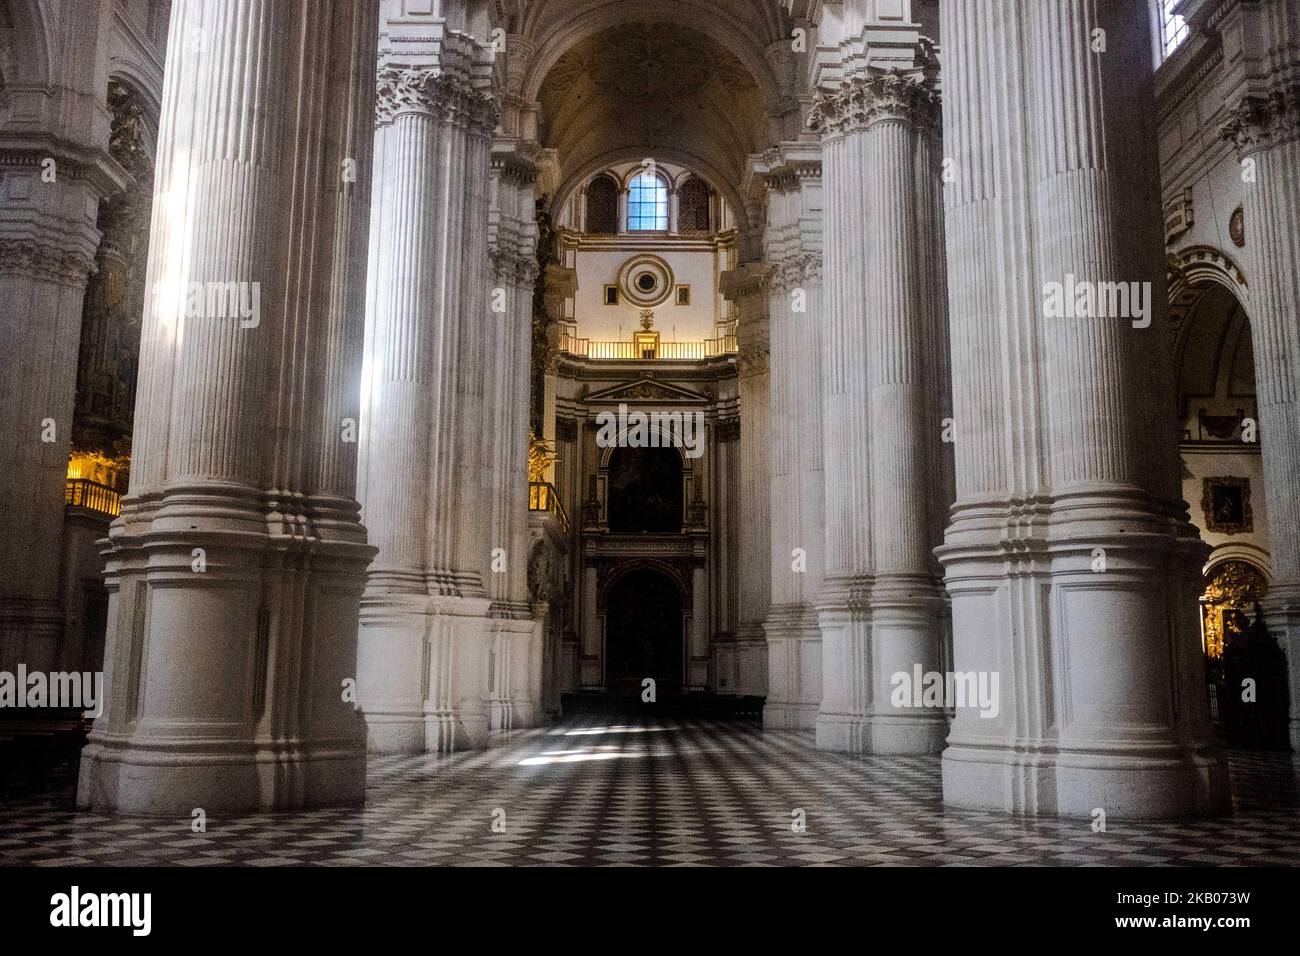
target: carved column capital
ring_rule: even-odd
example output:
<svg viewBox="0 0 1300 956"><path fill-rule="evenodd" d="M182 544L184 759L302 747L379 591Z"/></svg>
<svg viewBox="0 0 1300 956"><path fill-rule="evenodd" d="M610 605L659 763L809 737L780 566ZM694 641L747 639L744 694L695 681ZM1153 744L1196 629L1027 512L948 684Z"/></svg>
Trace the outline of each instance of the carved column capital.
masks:
<svg viewBox="0 0 1300 956"><path fill-rule="evenodd" d="M1232 142L1243 156L1291 141L1300 136L1300 84L1279 87L1266 94L1252 94L1244 97L1237 107L1230 111L1230 118L1221 129L1221 137Z"/></svg>
<svg viewBox="0 0 1300 956"><path fill-rule="evenodd" d="M380 67L377 76L376 125L390 124L401 113L422 113L450 123L456 123L481 132L492 132L499 120L499 107L494 97L476 88L466 80L453 74L438 70L397 69L390 67Z"/></svg>
<svg viewBox="0 0 1300 956"><path fill-rule="evenodd" d="M930 127L939 120L939 97L932 83L921 74L885 73L874 72L853 77L842 82L839 89L817 94L808 119L808 127L827 136L863 131L878 122L894 121L920 128Z"/></svg>

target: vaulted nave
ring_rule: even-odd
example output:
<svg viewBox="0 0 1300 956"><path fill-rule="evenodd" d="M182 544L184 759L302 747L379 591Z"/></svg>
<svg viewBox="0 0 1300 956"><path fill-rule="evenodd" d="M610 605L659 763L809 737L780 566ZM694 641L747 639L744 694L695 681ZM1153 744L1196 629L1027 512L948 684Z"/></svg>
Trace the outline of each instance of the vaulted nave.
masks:
<svg viewBox="0 0 1300 956"><path fill-rule="evenodd" d="M0 0L0 782L0 864L97 864L1296 864L1300 827L1300 0Z"/></svg>

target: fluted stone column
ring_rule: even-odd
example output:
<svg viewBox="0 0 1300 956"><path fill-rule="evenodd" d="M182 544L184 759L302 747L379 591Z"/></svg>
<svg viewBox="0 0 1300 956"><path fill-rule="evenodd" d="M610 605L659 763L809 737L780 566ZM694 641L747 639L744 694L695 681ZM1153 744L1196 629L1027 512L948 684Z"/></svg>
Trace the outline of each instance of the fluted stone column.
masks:
<svg viewBox="0 0 1300 956"><path fill-rule="evenodd" d="M770 326L772 419L769 457L771 481L771 605L763 627L768 644L769 689L763 717L767 727L812 728L823 696L824 669L822 638L814 606L821 587L825 543L822 410L820 372L821 316L825 301L822 288L822 187L820 153L816 144L791 142L757 158L753 191L762 193L766 203L764 253L770 269L766 280Z"/></svg>
<svg viewBox="0 0 1300 956"><path fill-rule="evenodd" d="M489 454L484 473L491 486L491 545L493 560L487 580L488 595L492 600L493 629L490 682L491 731L502 731L533 726L541 714L542 619L535 618L529 599L528 456L533 294L537 276L534 180L537 172L527 153L511 144L493 152L492 162L489 243L493 272L489 321L484 324L487 335L485 409L488 416L482 438ZM467 509L482 508L482 503L467 502Z"/></svg>
<svg viewBox="0 0 1300 956"><path fill-rule="evenodd" d="M1266 626L1287 654L1289 670L1290 733L1292 748L1300 751L1300 495L1296 491L1300 469L1300 408L1296 402L1300 386L1300 83L1286 72L1284 63L1279 65L1272 88L1249 96L1239 106L1224 133L1234 141L1247 168L1244 209L1248 249L1253 251L1255 265L1250 277L1252 308L1250 317L1267 503L1271 577L1264 607ZM1287 4L1279 0L1269 7L1270 34L1292 42L1271 44L1271 49L1295 54L1300 27L1300 7L1291 2L1289 19L1284 15Z"/></svg>
<svg viewBox="0 0 1300 956"><path fill-rule="evenodd" d="M934 328L933 290L943 277L926 271L928 238L940 227L926 184L940 173L927 144L938 104L922 72L903 73L870 71L845 79L837 90L818 96L810 123L823 134L827 205L827 281L831 317L825 351L834 415L827 414L834 446L827 454L828 546L835 571L829 576L821 608L825 685L818 725L819 747L881 753L938 753L947 729L942 706L925 705L919 694L895 701L893 676L941 671L946 602L931 549L936 542L935 502L944 500L947 456L934 412L949 384Z"/></svg>
<svg viewBox="0 0 1300 956"><path fill-rule="evenodd" d="M491 466L486 441L487 322L506 319L490 310L487 240L491 133L498 117L491 89L491 47L458 29L449 17L406 16L399 3L387 3L381 38L374 172L375 216L372 222L366 324L366 367L359 482L364 517L377 550L362 603L358 661L358 696L367 721L369 749L383 752L442 751L485 744L490 726L488 676L492 629L486 579L492 565Z"/></svg>
<svg viewBox="0 0 1300 956"><path fill-rule="evenodd" d="M758 696L767 694L767 648L762 628L770 607L771 580L770 549L771 491L769 452L771 429L768 323L764 266L754 263L723 273L722 289L737 311L739 414L739 446L737 512L737 621L736 644L737 662L736 693Z"/></svg>
<svg viewBox="0 0 1300 956"><path fill-rule="evenodd" d="M193 40L169 45L159 141L148 286L151 295L143 330L130 490L107 545L108 624L105 709L82 755L78 804L91 809L190 817L192 810L263 810L360 801L364 793L364 728L350 696L356 656L356 616L365 567L371 556L354 497L355 456L370 152L376 19L372 4L286 4L269 0L229 0L220 4L183 2L172 7L171 36Z"/></svg>
<svg viewBox="0 0 1300 956"><path fill-rule="evenodd" d="M1156 158L1152 127L1134 120L1154 110L1149 15L1143 4L1024 0L963 0L943 5L945 152L955 176L946 199L958 497L941 555L952 600L955 671L1000 677L995 710L959 705L943 759L944 797L949 804L1088 817L1103 809L1109 818L1159 818L1212 812L1227 807L1226 772L1212 744L1196 618L1199 565L1204 555L1181 500L1165 309ZM1099 309L1073 293L1069 312L1051 307L1053 291L1072 280L1075 291L1105 282L1146 283L1147 315L1120 307ZM1104 29L1108 52L1094 53L1085 39Z"/></svg>

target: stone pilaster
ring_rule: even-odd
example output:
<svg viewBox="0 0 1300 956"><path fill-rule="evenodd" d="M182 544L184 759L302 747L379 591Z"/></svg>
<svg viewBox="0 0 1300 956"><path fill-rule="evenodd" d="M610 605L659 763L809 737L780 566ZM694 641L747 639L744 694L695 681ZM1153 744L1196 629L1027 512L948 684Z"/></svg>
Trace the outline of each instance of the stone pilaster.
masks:
<svg viewBox="0 0 1300 956"><path fill-rule="evenodd" d="M762 626L770 608L771 580L770 550L771 488L769 452L771 434L770 360L765 269L761 264L751 264L723 273L723 293L733 302L737 317L739 412L739 445L737 513L737 570L736 693L763 696L767 691L767 649Z"/></svg>
<svg viewBox="0 0 1300 956"><path fill-rule="evenodd" d="M486 582L494 619L488 696L490 700L490 728L494 733L533 726L541 714L542 619L535 619L529 596L528 458L533 297L538 271L536 250L534 146L505 142L493 150L490 186L489 248L492 267L490 319L486 324L485 407L488 417L482 439L488 450L485 477L492 493L491 550L493 558Z"/></svg>
<svg viewBox="0 0 1300 956"><path fill-rule="evenodd" d="M104 710L82 755L78 804L96 810L189 817L191 810L264 810L361 801L364 793L364 729L348 691L355 669L357 607L369 558L354 487L364 250L369 203L369 169L376 21L371 5L284 5L263 0L232 0L222 4L175 4L171 35L195 39L169 46L160 131L130 490L106 548L109 602Z"/></svg>
<svg viewBox="0 0 1300 956"><path fill-rule="evenodd" d="M1271 579L1264 609L1267 626L1287 654L1290 680L1290 734L1293 749L1300 750L1300 497L1295 490L1296 476L1300 474L1300 324L1300 210L1300 81L1281 79L1269 90L1248 96L1235 110L1223 133L1236 144L1243 164L1248 164L1244 209L1248 247L1255 255L1255 267L1250 278L1252 304L1251 324L1268 519ZM1273 49L1296 49L1278 42Z"/></svg>
<svg viewBox="0 0 1300 956"><path fill-rule="evenodd" d="M408 16L396 2L384 4L378 76L374 172L375 216L372 222L366 324L366 369L359 484L364 517L378 551L362 602L358 665L359 702L368 722L370 749L383 752L442 751L485 743L490 726L488 675L492 643L491 604L486 584L492 567L493 522L481 520L484 502L492 500L487 392L490 321L509 321L491 311L488 241L491 135L498 117L491 94L492 54L489 44L452 27L458 4L448 4L443 17ZM502 290L509 309L511 289Z"/></svg>
<svg viewBox="0 0 1300 956"><path fill-rule="evenodd" d="M814 605L821 587L825 548L822 399L819 369L824 301L821 215L823 190L820 150L815 143L787 142L756 159L751 192L760 192L765 205L763 247L769 269L766 281L771 353L770 394L772 412L769 463L771 486L771 603L763 626L768 645L768 698L763 715L766 726L812 728L822 699L823 677L822 637Z"/></svg>
<svg viewBox="0 0 1300 956"><path fill-rule="evenodd" d="M1212 812L1227 806L1226 772L1212 745L1196 619L1201 546L1181 502L1168 358L1155 146L1150 126L1133 121L1154 111L1149 18L1144 5L972 0L943 6L945 154L955 175L947 193L947 242L952 333L957 501L940 555L952 601L954 669L998 685L989 702L958 701L943 763L945 800L953 805L1088 817L1099 807L1112 818L1161 818ZM1078 40L1100 27L1109 39L1102 55ZM1107 293L1101 283L1124 283L1129 299Z"/></svg>

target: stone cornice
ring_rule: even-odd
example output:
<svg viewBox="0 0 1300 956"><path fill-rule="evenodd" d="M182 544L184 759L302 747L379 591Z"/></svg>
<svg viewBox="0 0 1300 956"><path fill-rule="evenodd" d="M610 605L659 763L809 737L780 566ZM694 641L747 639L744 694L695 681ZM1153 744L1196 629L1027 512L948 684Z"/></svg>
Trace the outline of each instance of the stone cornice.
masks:
<svg viewBox="0 0 1300 956"><path fill-rule="evenodd" d="M1243 156L1300 138L1300 84L1279 86L1266 94L1247 95L1236 108L1230 111L1230 117L1221 130L1221 135L1233 143Z"/></svg>
<svg viewBox="0 0 1300 956"><path fill-rule="evenodd" d="M856 76L841 83L838 89L817 94L808 119L809 128L828 136L864 130L878 122L895 121L918 127L937 125L939 117L939 97L932 83L919 73L873 73Z"/></svg>
<svg viewBox="0 0 1300 956"><path fill-rule="evenodd" d="M499 120L499 107L493 95L476 88L467 80L443 71L427 69L398 69L383 66L377 73L376 126L387 125L402 113L422 113L449 122L487 133L495 129Z"/></svg>

